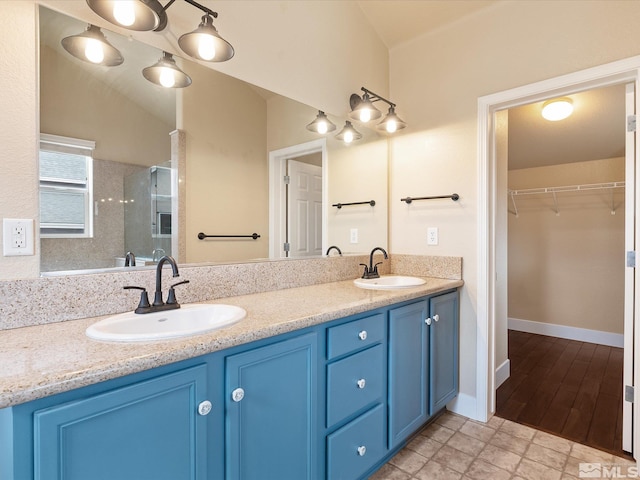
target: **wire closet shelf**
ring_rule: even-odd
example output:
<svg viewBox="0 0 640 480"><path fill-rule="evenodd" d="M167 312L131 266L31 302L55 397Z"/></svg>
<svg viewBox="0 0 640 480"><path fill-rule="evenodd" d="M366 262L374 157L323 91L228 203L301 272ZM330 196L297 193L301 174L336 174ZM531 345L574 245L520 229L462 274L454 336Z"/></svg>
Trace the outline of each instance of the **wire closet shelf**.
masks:
<svg viewBox="0 0 640 480"><path fill-rule="evenodd" d="M571 185L566 186L544 187L525 189L509 189L508 194L511 200L514 211L514 215L518 218L519 214L515 197L526 195L543 195L548 194L552 195L554 202L554 211L558 216L560 213L557 193L576 192L591 192L605 190L609 190L611 193L610 201L611 205L611 214L615 216L615 205L613 196L616 189L620 189L625 187L625 182L605 182L603 183Z"/></svg>

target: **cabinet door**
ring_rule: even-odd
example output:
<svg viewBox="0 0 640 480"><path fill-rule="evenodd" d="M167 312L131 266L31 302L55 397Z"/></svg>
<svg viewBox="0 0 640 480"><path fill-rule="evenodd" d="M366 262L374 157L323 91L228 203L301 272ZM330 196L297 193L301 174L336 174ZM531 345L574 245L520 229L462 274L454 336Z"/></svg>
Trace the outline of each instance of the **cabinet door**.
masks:
<svg viewBox="0 0 640 480"><path fill-rule="evenodd" d="M427 420L429 414L428 409L428 369L429 355L428 332L425 321L427 317L427 301L423 300L401 307L389 310L389 319L389 447L393 448L409 436Z"/></svg>
<svg viewBox="0 0 640 480"><path fill-rule="evenodd" d="M206 479L206 418L197 414L198 402L206 399L206 365L195 367L87 398L40 410L34 413L34 477L39 480L145 480Z"/></svg>
<svg viewBox="0 0 640 480"><path fill-rule="evenodd" d="M447 293L430 299L430 316L432 320L430 328L430 351L431 355L430 372L430 413L433 414L445 407L447 403L458 394L458 332L459 328L458 311L458 292Z"/></svg>
<svg viewBox="0 0 640 480"><path fill-rule="evenodd" d="M226 426L227 448L226 477L233 480L269 479L288 480L314 479L317 460L318 411L317 403L317 333L310 333L228 357L226 361L227 383L226 395L227 413Z"/></svg>

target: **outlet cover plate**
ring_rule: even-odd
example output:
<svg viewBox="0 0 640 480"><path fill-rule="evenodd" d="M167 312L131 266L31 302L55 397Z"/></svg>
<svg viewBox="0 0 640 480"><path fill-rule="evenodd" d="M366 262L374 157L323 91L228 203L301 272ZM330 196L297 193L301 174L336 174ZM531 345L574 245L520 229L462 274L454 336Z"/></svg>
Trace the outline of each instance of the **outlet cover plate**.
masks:
<svg viewBox="0 0 640 480"><path fill-rule="evenodd" d="M34 219L15 219L3 218L3 256L19 256L34 255Z"/></svg>

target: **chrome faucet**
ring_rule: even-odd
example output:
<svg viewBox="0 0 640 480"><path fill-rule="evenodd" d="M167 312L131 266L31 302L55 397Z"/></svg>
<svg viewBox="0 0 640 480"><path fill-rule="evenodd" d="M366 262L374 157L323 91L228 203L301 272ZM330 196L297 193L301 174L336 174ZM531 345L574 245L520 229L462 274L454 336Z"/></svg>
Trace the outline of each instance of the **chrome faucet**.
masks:
<svg viewBox="0 0 640 480"><path fill-rule="evenodd" d="M340 248L334 245L329 247L326 252L326 256L329 256L329 254L331 251L332 250L336 250L340 256L342 256L342 252L341 252Z"/></svg>
<svg viewBox="0 0 640 480"><path fill-rule="evenodd" d="M373 262L373 256L376 251L380 251L384 254L384 259L388 259L388 255L386 251L381 247L375 247L370 254L370 261L368 266L365 264L359 264L364 267L364 272L361 278L366 279L374 279L380 277L376 267L384 262L379 262L374 265Z"/></svg>
<svg viewBox="0 0 640 480"><path fill-rule="evenodd" d="M133 252L130 251L126 253L124 266L127 267L132 266L130 267L135 267L136 265L136 261L135 256Z"/></svg>

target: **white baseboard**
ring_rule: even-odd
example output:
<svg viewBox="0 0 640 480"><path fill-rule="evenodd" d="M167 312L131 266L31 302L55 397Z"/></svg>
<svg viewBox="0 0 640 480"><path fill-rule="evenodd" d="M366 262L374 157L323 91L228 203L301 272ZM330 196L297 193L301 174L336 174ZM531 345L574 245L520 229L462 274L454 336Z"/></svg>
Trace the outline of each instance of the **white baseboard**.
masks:
<svg viewBox="0 0 640 480"><path fill-rule="evenodd" d="M495 375L495 387L496 389L509 378L510 374L510 359L506 359L496 370Z"/></svg>
<svg viewBox="0 0 640 480"><path fill-rule="evenodd" d="M513 330L544 335L585 342L623 348L624 346L624 335L614 333L560 325L543 323L534 321L512 318L508 318L508 329Z"/></svg>
<svg viewBox="0 0 640 480"><path fill-rule="evenodd" d="M468 418L476 420L480 420L477 414L477 403L476 398L470 395L459 393L452 401L447 404L447 410L451 412L464 416Z"/></svg>

